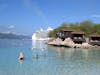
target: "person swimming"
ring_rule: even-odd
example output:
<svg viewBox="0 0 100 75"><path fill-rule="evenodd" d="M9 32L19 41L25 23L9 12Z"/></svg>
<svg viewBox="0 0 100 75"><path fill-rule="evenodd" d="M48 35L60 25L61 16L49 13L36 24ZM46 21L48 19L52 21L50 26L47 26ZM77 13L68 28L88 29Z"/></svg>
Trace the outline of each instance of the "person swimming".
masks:
<svg viewBox="0 0 100 75"><path fill-rule="evenodd" d="M21 51L19 55L19 60L24 60L24 55Z"/></svg>
<svg viewBox="0 0 100 75"><path fill-rule="evenodd" d="M35 54L34 57L36 59L38 59L38 54Z"/></svg>

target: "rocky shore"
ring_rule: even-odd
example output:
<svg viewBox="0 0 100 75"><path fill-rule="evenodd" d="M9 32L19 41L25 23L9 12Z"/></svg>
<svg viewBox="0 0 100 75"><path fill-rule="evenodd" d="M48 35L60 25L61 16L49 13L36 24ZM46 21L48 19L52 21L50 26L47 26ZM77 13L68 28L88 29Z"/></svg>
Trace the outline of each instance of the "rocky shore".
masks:
<svg viewBox="0 0 100 75"><path fill-rule="evenodd" d="M100 48L100 46L95 46L91 45L87 42L85 42L81 44L74 43L71 38L66 38L63 42L60 38L56 38L56 39L49 40L46 42L48 45L59 46L73 48Z"/></svg>

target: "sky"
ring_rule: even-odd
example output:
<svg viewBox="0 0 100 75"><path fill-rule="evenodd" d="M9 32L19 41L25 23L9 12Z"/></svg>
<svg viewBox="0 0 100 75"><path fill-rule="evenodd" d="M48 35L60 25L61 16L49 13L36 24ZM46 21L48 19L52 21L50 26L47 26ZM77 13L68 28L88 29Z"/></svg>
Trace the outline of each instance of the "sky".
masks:
<svg viewBox="0 0 100 75"><path fill-rule="evenodd" d="M37 30L38 30L41 28L47 29L45 28L49 27L55 28L57 27L63 23L74 23L83 21L88 20L90 20L95 23L100 23L100 0L0 0L0 31L10 30L16 32L16 33L25 34L31 34Z"/></svg>

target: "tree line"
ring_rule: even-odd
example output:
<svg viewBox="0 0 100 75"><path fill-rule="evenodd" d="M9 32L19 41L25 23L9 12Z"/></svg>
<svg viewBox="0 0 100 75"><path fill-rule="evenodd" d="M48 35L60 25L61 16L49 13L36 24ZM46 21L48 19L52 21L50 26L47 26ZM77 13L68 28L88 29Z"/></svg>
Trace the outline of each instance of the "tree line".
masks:
<svg viewBox="0 0 100 75"><path fill-rule="evenodd" d="M87 38L89 35L96 34L100 34L100 24L96 24L91 21L82 21L84 22L76 23L69 23L71 24L65 23L61 24L61 25L53 30L54 31L49 32L49 37L56 37L57 32L61 31L63 28L68 27L69 27L74 30L78 30L82 31L86 34Z"/></svg>

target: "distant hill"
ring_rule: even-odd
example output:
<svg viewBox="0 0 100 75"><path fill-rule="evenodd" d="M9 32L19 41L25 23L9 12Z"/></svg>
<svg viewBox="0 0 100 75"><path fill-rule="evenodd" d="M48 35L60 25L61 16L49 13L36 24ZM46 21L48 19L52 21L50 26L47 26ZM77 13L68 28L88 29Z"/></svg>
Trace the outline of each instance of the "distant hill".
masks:
<svg viewBox="0 0 100 75"><path fill-rule="evenodd" d="M4 33L0 32L0 39L31 39L31 37L29 36L23 35L19 35L12 33Z"/></svg>

